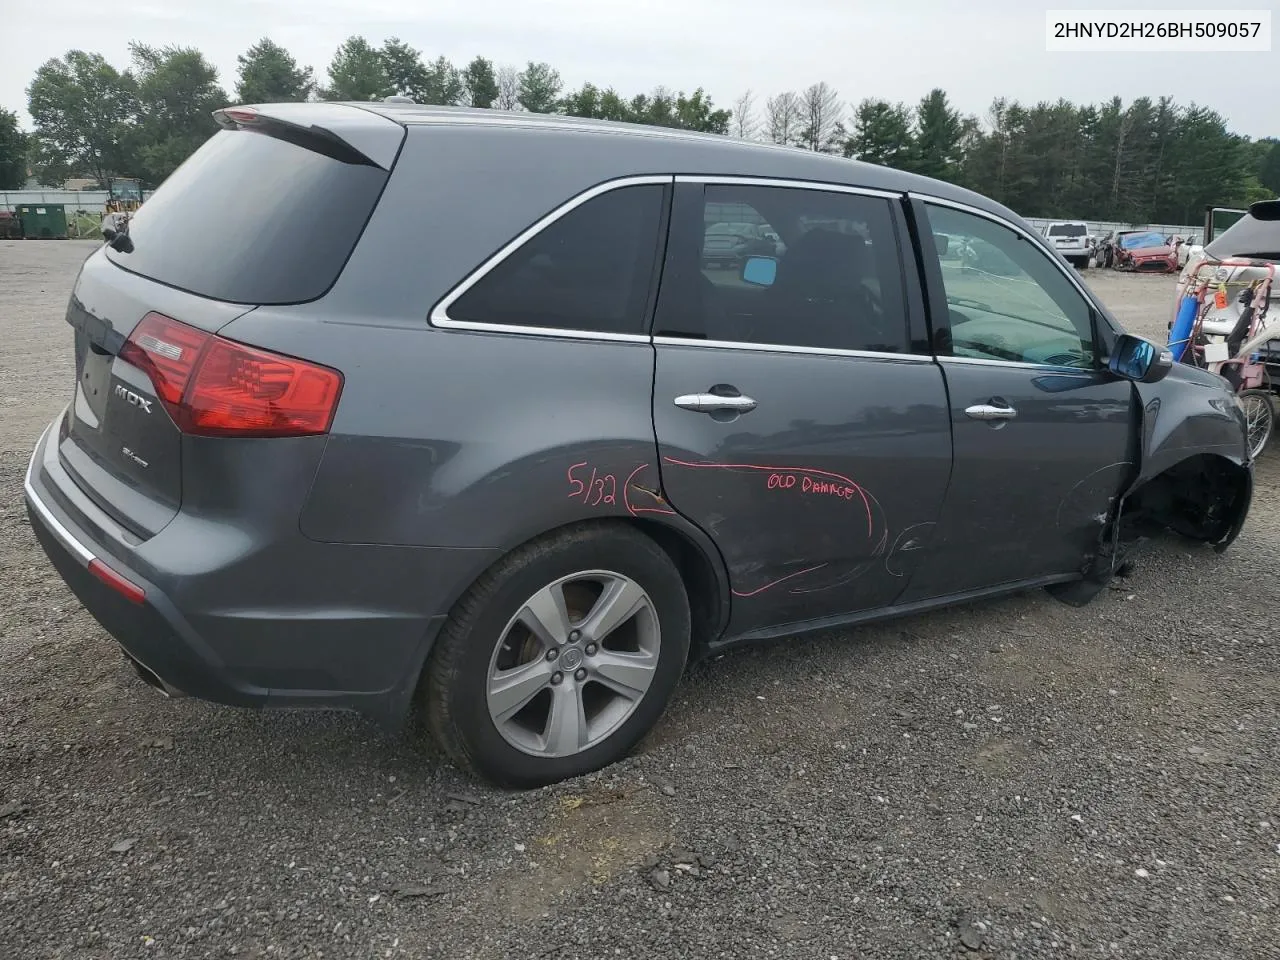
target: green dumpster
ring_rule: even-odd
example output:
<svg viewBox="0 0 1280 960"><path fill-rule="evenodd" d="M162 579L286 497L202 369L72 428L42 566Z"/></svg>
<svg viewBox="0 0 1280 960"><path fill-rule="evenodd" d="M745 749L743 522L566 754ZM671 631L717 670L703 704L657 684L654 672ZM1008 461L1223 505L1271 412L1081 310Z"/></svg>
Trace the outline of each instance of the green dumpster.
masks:
<svg viewBox="0 0 1280 960"><path fill-rule="evenodd" d="M15 206L15 212L22 222L23 228L22 236L26 239L66 239L68 235L67 221L64 206L60 204L20 204Z"/></svg>

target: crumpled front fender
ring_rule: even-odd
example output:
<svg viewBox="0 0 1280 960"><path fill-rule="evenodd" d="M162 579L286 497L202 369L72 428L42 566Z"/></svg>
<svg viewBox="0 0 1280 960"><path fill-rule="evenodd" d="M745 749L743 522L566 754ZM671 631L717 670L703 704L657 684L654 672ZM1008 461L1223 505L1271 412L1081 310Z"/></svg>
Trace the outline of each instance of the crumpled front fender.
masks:
<svg viewBox="0 0 1280 960"><path fill-rule="evenodd" d="M1217 495L1230 499L1224 506L1227 511L1208 539L1221 552L1238 536L1248 514L1253 488L1252 464L1249 456L1245 417L1228 385L1217 375L1179 364L1166 379L1154 384L1133 384L1141 403L1139 470L1121 499L1127 501L1155 479L1171 471L1184 469L1193 458L1213 458L1197 461L1215 470Z"/></svg>

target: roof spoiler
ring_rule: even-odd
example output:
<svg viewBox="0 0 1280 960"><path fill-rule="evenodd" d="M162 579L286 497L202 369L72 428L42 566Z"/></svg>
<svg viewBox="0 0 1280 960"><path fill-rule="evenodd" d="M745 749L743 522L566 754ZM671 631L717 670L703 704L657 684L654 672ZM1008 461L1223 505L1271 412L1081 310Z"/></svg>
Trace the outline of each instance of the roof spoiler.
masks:
<svg viewBox="0 0 1280 960"><path fill-rule="evenodd" d="M347 164L366 165L389 171L394 162L405 133L403 126L371 112L335 104L292 103L288 104L230 106L214 111L213 118L224 130L243 130L269 135Z"/></svg>
<svg viewBox="0 0 1280 960"><path fill-rule="evenodd" d="M1258 220L1265 221L1280 221L1280 198L1254 202L1248 208L1249 215Z"/></svg>

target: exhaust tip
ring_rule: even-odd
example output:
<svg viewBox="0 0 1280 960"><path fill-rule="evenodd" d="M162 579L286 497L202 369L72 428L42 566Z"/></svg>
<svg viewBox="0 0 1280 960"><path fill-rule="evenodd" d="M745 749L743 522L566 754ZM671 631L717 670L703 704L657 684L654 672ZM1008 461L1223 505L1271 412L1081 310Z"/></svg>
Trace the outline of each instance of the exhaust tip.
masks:
<svg viewBox="0 0 1280 960"><path fill-rule="evenodd" d="M185 696L182 692L168 684L156 673L121 647L124 656L134 669L137 674L145 683L161 692L164 696L177 699Z"/></svg>

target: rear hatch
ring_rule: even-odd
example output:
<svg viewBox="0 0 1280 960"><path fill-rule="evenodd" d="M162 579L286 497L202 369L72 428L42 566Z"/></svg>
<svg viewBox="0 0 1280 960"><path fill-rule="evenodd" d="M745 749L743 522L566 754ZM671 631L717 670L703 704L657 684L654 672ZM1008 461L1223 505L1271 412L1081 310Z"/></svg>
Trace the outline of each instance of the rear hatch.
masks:
<svg viewBox="0 0 1280 960"><path fill-rule="evenodd" d="M142 539L155 534L181 506L183 437L298 435L319 430L318 402L336 403L340 383L316 368L219 339L215 331L260 305L296 304L320 298L336 280L370 217L390 173L330 130L242 110L219 111L224 128L190 157L131 218L124 233L95 252L81 268L66 315L74 330L76 382L72 407L59 436L59 461L75 484L115 521ZM347 110L361 124L393 127L397 150L404 129L382 117L351 107L316 105L319 119ZM389 169L396 153L381 151ZM310 104L284 108L296 114Z"/></svg>
<svg viewBox="0 0 1280 960"><path fill-rule="evenodd" d="M1088 229L1085 223L1058 223L1049 225L1047 232L1047 236L1052 245L1060 251L1081 252L1087 249L1087 241Z"/></svg>

